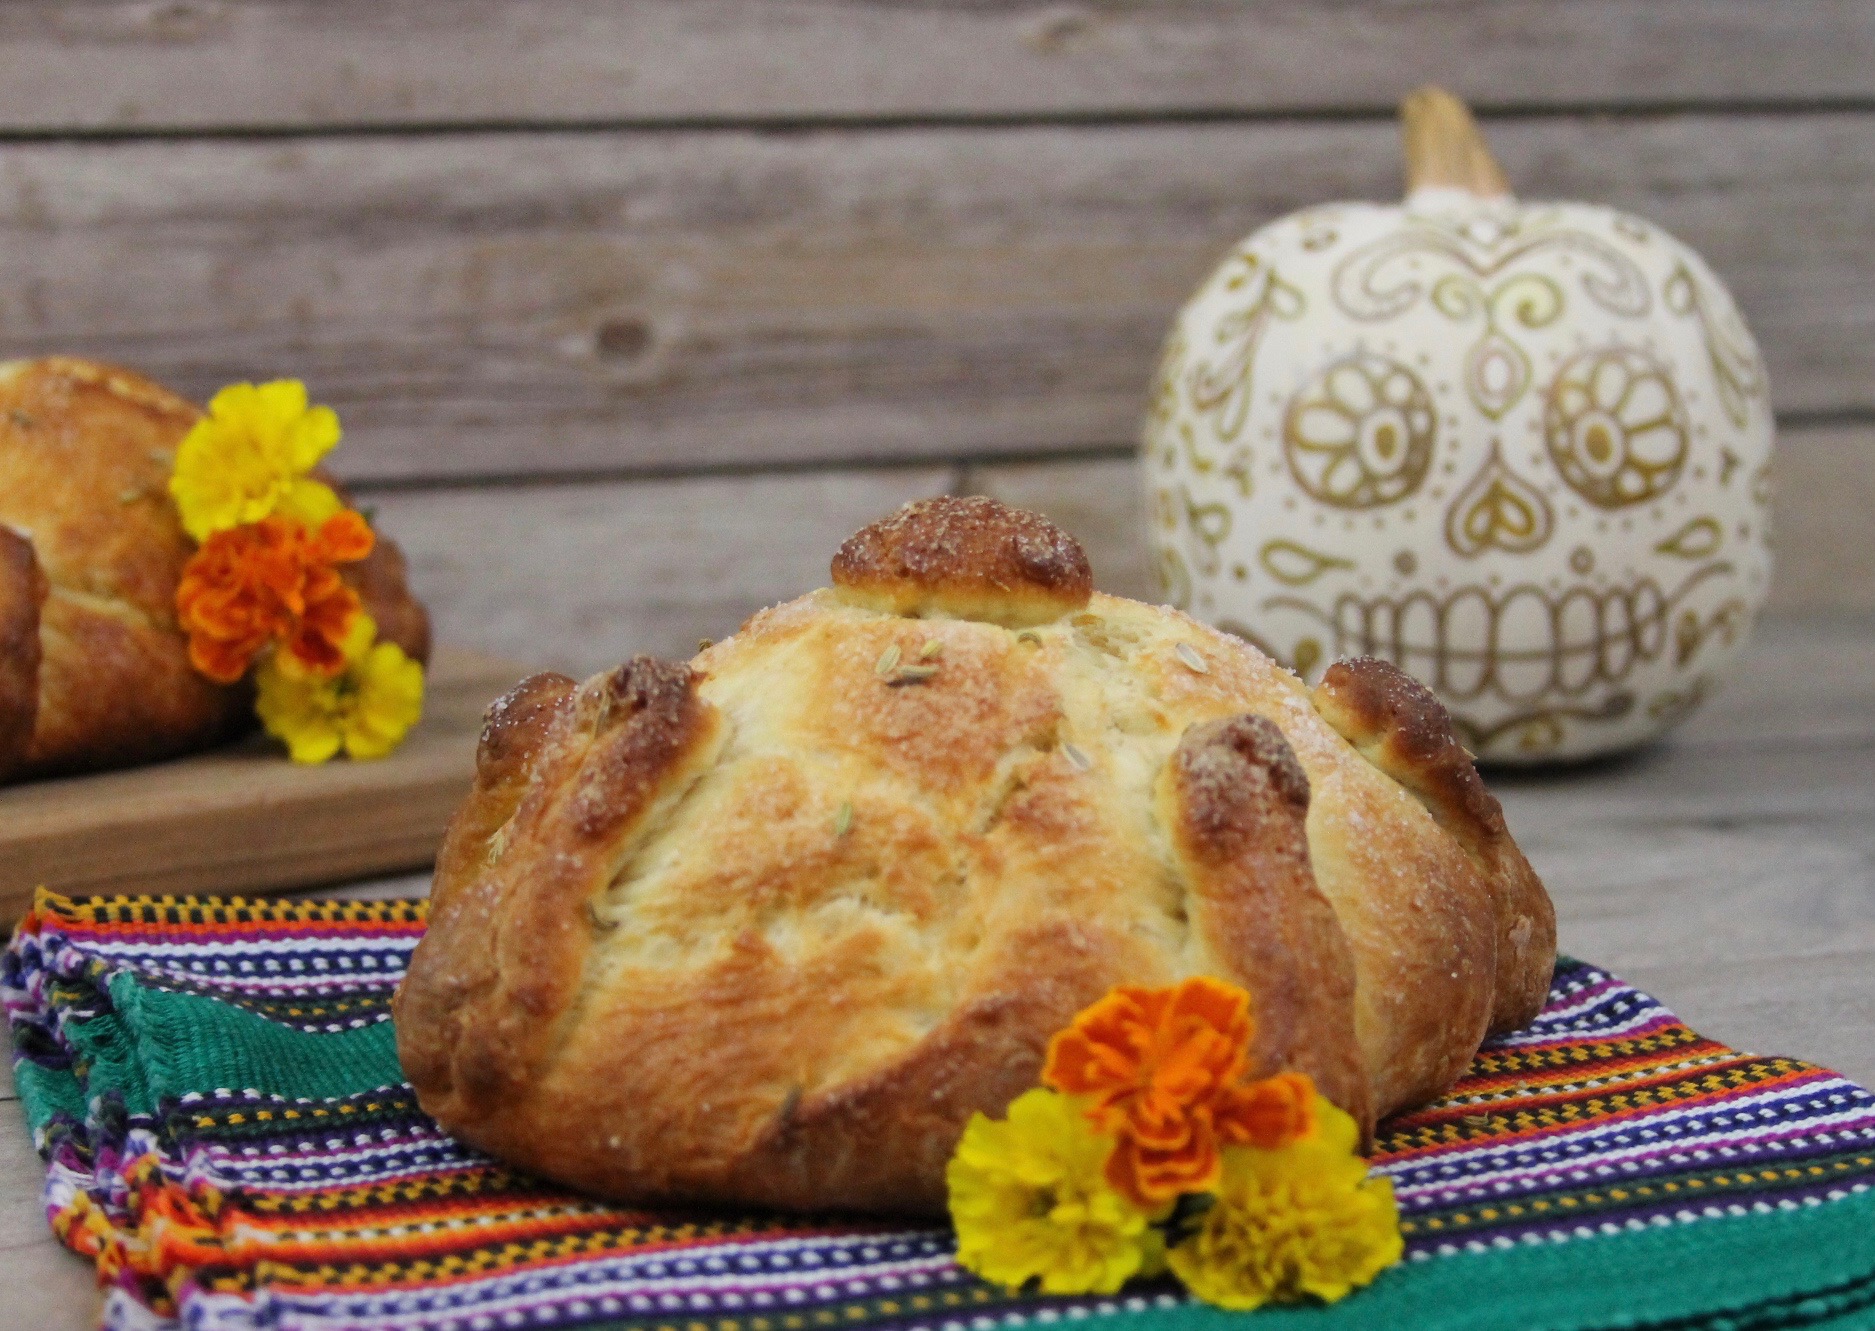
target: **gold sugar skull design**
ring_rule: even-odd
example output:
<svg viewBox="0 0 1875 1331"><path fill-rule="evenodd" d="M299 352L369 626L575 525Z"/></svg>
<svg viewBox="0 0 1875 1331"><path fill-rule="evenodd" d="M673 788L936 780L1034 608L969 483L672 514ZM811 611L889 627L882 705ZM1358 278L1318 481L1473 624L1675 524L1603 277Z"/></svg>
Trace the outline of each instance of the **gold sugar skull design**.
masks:
<svg viewBox="0 0 1875 1331"><path fill-rule="evenodd" d="M1687 413L1667 369L1642 352L1619 346L1580 354L1563 366L1548 394L1543 420L1548 449L1561 476L1578 494L1599 507L1613 509L1646 502L1666 492L1679 477L1688 451Z"/></svg>
<svg viewBox="0 0 1875 1331"><path fill-rule="evenodd" d="M1211 348L1212 358L1195 364L1184 382L1193 406L1207 417L1220 443L1236 440L1252 407L1254 388L1253 372L1258 348L1274 322L1300 319L1307 304L1301 293L1247 246L1232 254L1220 272L1217 284L1232 306L1212 327L1200 346Z"/></svg>
<svg viewBox="0 0 1875 1331"><path fill-rule="evenodd" d="M1539 550L1551 537L1554 521L1551 507L1541 489L1515 474L1504 462L1498 444L1493 442L1487 462L1461 491L1448 510L1445 522L1446 541L1452 550L1467 559L1493 548L1517 554Z"/></svg>
<svg viewBox="0 0 1875 1331"><path fill-rule="evenodd" d="M1418 184L1401 207L1341 204L1278 221L1244 241L1181 312L1152 394L1142 459L1164 592L1172 603L1244 637L1311 679L1340 655L1374 654L1393 660L1438 691L1472 750L1487 760L1526 762L1582 757L1640 744L1695 711L1742 643L1768 585L1770 405L1763 364L1723 286L1698 256L1653 225L1589 204L1525 204L1462 179L1425 178L1419 163L1408 170ZM1441 171L1466 153L1433 153ZM1459 130L1477 137L1460 107Z"/></svg>
<svg viewBox="0 0 1875 1331"><path fill-rule="evenodd" d="M1432 397L1410 369L1396 361L1362 350L1332 363L1292 399L1283 424L1284 452L1296 483L1313 498L1338 508L1363 509L1394 503L1412 493L1423 481L1431 463L1435 431Z"/></svg>

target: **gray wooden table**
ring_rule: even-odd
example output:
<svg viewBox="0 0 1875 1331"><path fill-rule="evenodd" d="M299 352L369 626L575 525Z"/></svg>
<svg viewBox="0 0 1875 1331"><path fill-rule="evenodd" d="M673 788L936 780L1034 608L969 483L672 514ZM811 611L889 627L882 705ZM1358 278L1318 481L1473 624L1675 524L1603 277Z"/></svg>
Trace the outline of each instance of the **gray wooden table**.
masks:
<svg viewBox="0 0 1875 1331"><path fill-rule="evenodd" d="M1766 622L1725 691L1669 742L1638 755L1574 771L1493 775L1513 829L1556 898L1564 950L1607 966L1660 997L1703 1033L1741 1048L1800 1056L1832 1066L1865 1083L1875 1081L1875 622ZM41 1172L17 1111L0 1110L0 1326L56 1330L90 1325L98 1306L88 1269L52 1240L37 1201ZM403 895L424 891L422 878L358 884L343 895ZM13 1099L10 1079L0 1084L0 1098Z"/></svg>

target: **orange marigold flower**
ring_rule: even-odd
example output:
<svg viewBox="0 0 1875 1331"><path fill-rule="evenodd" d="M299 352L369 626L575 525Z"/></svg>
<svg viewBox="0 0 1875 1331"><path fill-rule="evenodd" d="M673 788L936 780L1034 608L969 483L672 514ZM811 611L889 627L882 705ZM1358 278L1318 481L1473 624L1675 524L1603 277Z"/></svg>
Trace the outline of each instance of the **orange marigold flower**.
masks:
<svg viewBox="0 0 1875 1331"><path fill-rule="evenodd" d="M312 674L329 675L344 667L344 642L361 607L359 596L341 580L336 565L365 558L374 544L374 535L359 513L343 509L312 530L279 515L210 535L185 567L177 595L178 618L189 637L190 662L203 674L220 683L240 680L256 655L270 643L280 642L286 660Z"/></svg>
<svg viewBox="0 0 1875 1331"><path fill-rule="evenodd" d="M1249 1145L1265 1150L1279 1150L1309 1133L1315 1125L1316 1090L1311 1078L1303 1073L1287 1072L1227 1090L1217 1109L1215 1119L1220 1140L1227 1145Z"/></svg>
<svg viewBox="0 0 1875 1331"><path fill-rule="evenodd" d="M1109 1182L1139 1205L1152 1207L1215 1184L1220 1170L1218 1117L1221 1110L1231 1124L1232 1140L1265 1122L1270 1106L1240 1085L1253 1026L1246 992L1222 982L1199 976L1162 990L1121 985L1084 1011L1051 1041L1042 1075L1045 1086L1087 1098L1085 1114L1097 1128L1116 1137L1116 1147L1107 1164Z"/></svg>

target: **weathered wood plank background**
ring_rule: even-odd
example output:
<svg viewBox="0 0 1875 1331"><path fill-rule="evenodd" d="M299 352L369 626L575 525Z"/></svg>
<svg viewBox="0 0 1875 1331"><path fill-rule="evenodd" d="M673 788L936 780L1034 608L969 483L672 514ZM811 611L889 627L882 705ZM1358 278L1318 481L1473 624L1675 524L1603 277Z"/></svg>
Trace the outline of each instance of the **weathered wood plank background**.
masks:
<svg viewBox="0 0 1875 1331"><path fill-rule="evenodd" d="M1636 106L1865 98L1875 89L1875 28L1854 0L1384 0L1090 0L1066 3L1019 0L401 0L169 0L10 0L0 21L0 49L22 66L0 95L0 115L35 128L398 126L444 122L640 122L1026 116L1383 110L1416 82L1437 79L1490 106Z"/></svg>
<svg viewBox="0 0 1875 1331"><path fill-rule="evenodd" d="M1875 0L1432 0L1426 3L813 0L333 0L15 1L0 16L0 344L13 356L68 349L138 365L198 396L229 380L298 374L347 421L343 467L407 547L448 638L586 669L728 631L747 610L817 582L840 536L901 499L946 488L984 489L1057 512L1088 541L1107 586L1144 594L1129 455L1155 347L1177 305L1232 240L1287 210L1335 198L1399 193L1394 100L1431 77L1474 99L1510 175L1527 195L1602 199L1653 218L1700 248L1731 283L1766 349L1782 429L1781 568L1774 609L1808 614L1875 611Z"/></svg>

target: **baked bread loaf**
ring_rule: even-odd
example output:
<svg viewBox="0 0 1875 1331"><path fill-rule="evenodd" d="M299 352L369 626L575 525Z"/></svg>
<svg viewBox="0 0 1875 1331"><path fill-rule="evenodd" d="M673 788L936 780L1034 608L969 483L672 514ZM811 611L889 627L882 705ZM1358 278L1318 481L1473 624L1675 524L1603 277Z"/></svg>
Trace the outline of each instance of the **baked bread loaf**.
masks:
<svg viewBox="0 0 1875 1331"><path fill-rule="evenodd" d="M1314 691L1252 647L1170 610L1094 593L1081 549L1045 519L978 498L917 503L852 537L833 560L834 586L766 611L685 665L641 658L580 684L553 673L529 678L489 710L473 793L454 818L437 866L430 923L395 1001L400 1056L423 1106L454 1134L533 1171L626 1201L940 1214L947 1157L973 1111L996 1113L1035 1081L1048 1037L1115 983L1160 985L1202 973L1243 985L1254 997L1256 1074L1302 1069L1361 1123L1436 1095L1462 1074L1486 1033L1525 1025L1542 1005L1555 955L1552 907L1433 696L1386 663L1340 662Z"/></svg>
<svg viewBox="0 0 1875 1331"><path fill-rule="evenodd" d="M63 357L0 365L0 781L150 761L204 748L240 733L254 722L249 688L214 684L192 668L174 607L178 581L195 547L185 534L166 488L175 448L201 414L194 405L142 376L106 365ZM386 637L420 660L428 658L428 617L405 586L402 555L381 536L370 558L344 570Z"/></svg>

